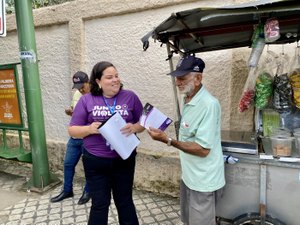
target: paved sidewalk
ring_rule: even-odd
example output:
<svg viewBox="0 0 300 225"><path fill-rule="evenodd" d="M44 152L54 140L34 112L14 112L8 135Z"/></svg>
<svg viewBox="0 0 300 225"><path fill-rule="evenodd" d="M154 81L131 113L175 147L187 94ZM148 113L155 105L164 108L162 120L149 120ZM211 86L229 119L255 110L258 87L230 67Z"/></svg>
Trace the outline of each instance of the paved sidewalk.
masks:
<svg viewBox="0 0 300 225"><path fill-rule="evenodd" d="M74 197L70 198L58 203L50 203L49 199L59 193L61 189L61 185L41 195L30 191L19 191L31 172L30 168L19 167L15 168L9 164L10 161L5 161L1 160L0 171L0 225L82 225L86 225L90 208L90 202L84 205L77 205L78 200L82 192L82 183L75 180L74 189ZM143 191L134 190L134 201L137 209L139 220L141 225L182 225L179 218L179 199ZM118 225L117 213L113 201L109 213L109 225Z"/></svg>

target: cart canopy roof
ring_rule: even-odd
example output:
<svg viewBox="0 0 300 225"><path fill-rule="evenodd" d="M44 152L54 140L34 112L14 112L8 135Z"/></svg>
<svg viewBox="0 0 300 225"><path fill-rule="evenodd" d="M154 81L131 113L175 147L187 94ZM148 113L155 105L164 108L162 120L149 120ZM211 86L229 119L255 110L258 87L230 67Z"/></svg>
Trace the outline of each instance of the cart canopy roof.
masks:
<svg viewBox="0 0 300 225"><path fill-rule="evenodd" d="M174 13L142 38L144 51L149 47L149 38L151 37L162 43L168 43L173 51L177 53L186 54L225 49L241 47L250 47L252 43L252 36L254 32L254 28L259 24L264 24L267 19L271 18L275 18L279 21L280 34L280 38L273 43L276 44L291 43L299 40L300 36L300 0L265 1L261 0L250 4L243 4L218 8L198 8Z"/></svg>

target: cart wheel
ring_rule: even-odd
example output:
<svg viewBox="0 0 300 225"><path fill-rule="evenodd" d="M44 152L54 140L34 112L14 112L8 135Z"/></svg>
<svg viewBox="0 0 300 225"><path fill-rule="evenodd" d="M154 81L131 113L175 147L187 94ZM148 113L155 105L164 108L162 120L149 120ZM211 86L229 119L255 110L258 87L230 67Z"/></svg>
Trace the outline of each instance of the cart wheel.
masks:
<svg viewBox="0 0 300 225"><path fill-rule="evenodd" d="M259 213L247 213L242 215L241 215L234 219L233 224L234 225L260 225L261 223L261 218ZM286 225L286 224L277 219L270 217L272 216L266 215L265 224L268 225Z"/></svg>

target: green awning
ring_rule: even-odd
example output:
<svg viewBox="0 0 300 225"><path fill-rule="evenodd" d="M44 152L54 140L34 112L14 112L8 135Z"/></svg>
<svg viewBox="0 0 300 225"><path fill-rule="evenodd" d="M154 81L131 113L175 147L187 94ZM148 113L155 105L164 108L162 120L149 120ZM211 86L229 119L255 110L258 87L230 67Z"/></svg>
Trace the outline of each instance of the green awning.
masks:
<svg viewBox="0 0 300 225"><path fill-rule="evenodd" d="M296 0L268 1L264 0L252 3L216 8L196 8L189 10L173 13L172 15L143 37L142 40L145 51L149 45L149 38L151 37L164 44L168 43L173 51L185 54L217 50L241 47L250 47L252 43L251 39L255 28L260 23L264 24L267 19L271 18L275 18L279 21L280 37L274 44L292 43L299 40L300 34L300 1Z"/></svg>

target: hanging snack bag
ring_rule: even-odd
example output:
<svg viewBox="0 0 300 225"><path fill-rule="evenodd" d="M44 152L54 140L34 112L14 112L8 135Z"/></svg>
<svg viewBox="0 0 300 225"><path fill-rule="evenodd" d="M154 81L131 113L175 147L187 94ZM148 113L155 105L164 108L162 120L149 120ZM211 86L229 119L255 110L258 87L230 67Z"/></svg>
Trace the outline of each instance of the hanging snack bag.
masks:
<svg viewBox="0 0 300 225"><path fill-rule="evenodd" d="M300 108L300 69L295 69L289 77L290 77L290 80L293 92L293 101L296 107Z"/></svg>
<svg viewBox="0 0 300 225"><path fill-rule="evenodd" d="M263 109L269 106L271 106L271 101L273 94L273 78L277 64L278 55L273 52L269 50L268 50L263 64L261 66L258 78L256 79L255 94L255 104L256 108L261 109Z"/></svg>
<svg viewBox="0 0 300 225"><path fill-rule="evenodd" d="M275 41L279 39L280 37L279 24L278 20L274 18L271 18L267 20L264 26L265 41L266 43L270 43Z"/></svg>
<svg viewBox="0 0 300 225"><path fill-rule="evenodd" d="M291 72L290 71L289 77L293 92L293 101L296 107L299 108L300 108L300 54L299 49L297 46L295 55L291 62L290 68Z"/></svg>
<svg viewBox="0 0 300 225"><path fill-rule="evenodd" d="M275 110L276 110L280 113L290 113L292 108L292 104L291 100L292 96L292 89L291 87L289 78L287 74L284 74L280 75L276 75L274 78L274 87L273 102L273 106Z"/></svg>
<svg viewBox="0 0 300 225"><path fill-rule="evenodd" d="M248 88L250 89L244 89L242 96L239 103L239 111L242 112L243 112L250 108L252 102L254 97L255 93L254 89Z"/></svg>
<svg viewBox="0 0 300 225"><path fill-rule="evenodd" d="M244 86L243 92L239 102L239 107L238 105L239 112L243 112L250 108L250 107L253 102L255 94L255 83L256 77L255 72L254 74L255 68L250 67L250 71L249 72L248 77Z"/></svg>
<svg viewBox="0 0 300 225"><path fill-rule="evenodd" d="M255 91L255 104L256 108L261 109L263 109L269 105L271 98L273 94L273 77L267 72L263 71L258 77L256 80Z"/></svg>

